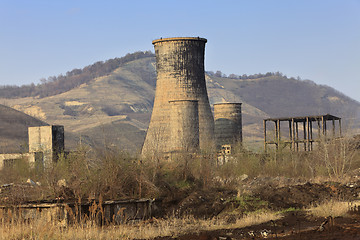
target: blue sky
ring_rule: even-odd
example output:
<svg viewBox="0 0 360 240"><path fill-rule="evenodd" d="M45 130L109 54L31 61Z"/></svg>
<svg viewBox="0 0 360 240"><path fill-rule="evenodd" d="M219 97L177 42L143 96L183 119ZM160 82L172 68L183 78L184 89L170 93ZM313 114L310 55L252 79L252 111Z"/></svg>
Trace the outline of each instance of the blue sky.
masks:
<svg viewBox="0 0 360 240"><path fill-rule="evenodd" d="M221 70L224 74L250 74L280 71L290 77L299 77L333 87L360 102L360 0L221 0L217 1L187 0L104 0L100 1L84 0L0 0L0 85L17 85L39 83L40 78L63 74L75 68L80 68L98 61L122 56L135 51L153 50L152 40L162 37L191 36L200 36L208 39L205 60L206 70L211 71Z"/></svg>

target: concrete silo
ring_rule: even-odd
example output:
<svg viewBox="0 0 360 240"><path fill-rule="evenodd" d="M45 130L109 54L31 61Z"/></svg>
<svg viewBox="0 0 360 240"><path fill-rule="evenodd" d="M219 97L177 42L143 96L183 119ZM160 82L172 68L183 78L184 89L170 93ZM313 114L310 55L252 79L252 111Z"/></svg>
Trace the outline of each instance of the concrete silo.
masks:
<svg viewBox="0 0 360 240"><path fill-rule="evenodd" d="M223 145L230 145L234 144L238 142L242 142L242 120L241 107L241 103L220 103L218 104L214 104L214 109L215 131L215 138L217 147L219 148Z"/></svg>
<svg viewBox="0 0 360 240"><path fill-rule="evenodd" d="M142 150L142 156L172 152L171 123L170 125L171 106L170 102L180 100L194 100L198 101L199 129L199 139L200 149L206 148L213 141L214 135L214 121L209 103L205 81L204 62L205 44L207 40L203 38L193 37L181 37L177 38L167 38L155 40L152 42L155 47L157 79L154 105L150 123Z"/></svg>

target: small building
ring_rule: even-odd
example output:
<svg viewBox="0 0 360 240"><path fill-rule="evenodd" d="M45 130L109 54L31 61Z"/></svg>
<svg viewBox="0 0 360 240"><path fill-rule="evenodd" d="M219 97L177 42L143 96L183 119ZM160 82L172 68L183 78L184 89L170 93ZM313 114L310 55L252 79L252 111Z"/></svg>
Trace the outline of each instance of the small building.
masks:
<svg viewBox="0 0 360 240"><path fill-rule="evenodd" d="M57 161L59 157L64 151L65 146L64 141L64 127L59 125L53 125L49 126L28 127L28 135L29 153L0 154L0 169L7 167L13 166L16 161L23 159L27 161L34 166L36 165L40 165L45 167L51 165L52 162Z"/></svg>
<svg viewBox="0 0 360 240"><path fill-rule="evenodd" d="M49 126L30 127L28 128L29 144L29 153L43 153L38 155L43 159L36 159L42 161L45 167L53 162L58 160L59 156L63 153L65 149L64 138L64 126L58 125L53 125Z"/></svg>
<svg viewBox="0 0 360 240"><path fill-rule="evenodd" d="M217 160L217 165L222 165L226 163L230 160L232 152L232 146L229 144L224 144L226 145L222 145L220 150L218 151Z"/></svg>

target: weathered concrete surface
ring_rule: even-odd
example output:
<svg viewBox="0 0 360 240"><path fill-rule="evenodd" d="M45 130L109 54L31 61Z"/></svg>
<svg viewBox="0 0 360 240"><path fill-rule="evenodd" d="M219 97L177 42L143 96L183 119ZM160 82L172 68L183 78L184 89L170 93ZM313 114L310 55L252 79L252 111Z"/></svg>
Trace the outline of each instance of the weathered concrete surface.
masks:
<svg viewBox="0 0 360 240"><path fill-rule="evenodd" d="M24 159L30 163L30 164L34 164L35 163L36 155L38 154L34 153L16 153L14 154L0 154L0 170L4 168L5 167L11 166L15 163L14 162L19 160Z"/></svg>
<svg viewBox="0 0 360 240"><path fill-rule="evenodd" d="M170 101L171 109L170 117L171 141L171 151L184 152L197 152L199 149L199 120L198 105L198 101L194 100L177 100L175 101Z"/></svg>
<svg viewBox="0 0 360 240"><path fill-rule="evenodd" d="M206 38L187 37L185 38L170 38L160 39L153 41L156 57L157 83L153 110L150 123L142 150L143 156L161 153L165 153L171 151L171 136L170 117L171 107L169 101L180 100L198 100L199 124L199 140L201 149L208 148L214 137L214 122L209 103L205 81L204 66L204 57Z"/></svg>
<svg viewBox="0 0 360 240"><path fill-rule="evenodd" d="M60 224L64 226L70 223L86 220L94 221L98 224L106 224L110 223L119 224L131 220L140 220L147 219L153 216L154 211L156 207L154 201L150 199L133 199L127 200L106 201L101 203L97 202L92 202L79 204L75 203L47 203L27 204L12 206L0 206L0 222L23 221L32 221L40 219L51 224Z"/></svg>
<svg viewBox="0 0 360 240"><path fill-rule="evenodd" d="M57 160L60 154L64 153L64 127L59 125L54 125L50 126L46 126L28 127L28 135L29 153L0 154L0 169L4 168L4 167L13 165L17 160L23 159L27 160L30 164L30 166L35 166L35 164L39 164L43 166L49 166L52 162Z"/></svg>
<svg viewBox="0 0 360 240"><path fill-rule="evenodd" d="M214 104L215 133L216 144L219 149L223 145L230 144L234 144L238 142L242 142L242 120L241 107L241 103L220 103L218 104Z"/></svg>
<svg viewBox="0 0 360 240"><path fill-rule="evenodd" d="M29 153L38 152L43 152L43 162L46 167L53 162L57 160L59 155L64 152L64 127L59 125L54 125L50 126L28 127L29 145Z"/></svg>

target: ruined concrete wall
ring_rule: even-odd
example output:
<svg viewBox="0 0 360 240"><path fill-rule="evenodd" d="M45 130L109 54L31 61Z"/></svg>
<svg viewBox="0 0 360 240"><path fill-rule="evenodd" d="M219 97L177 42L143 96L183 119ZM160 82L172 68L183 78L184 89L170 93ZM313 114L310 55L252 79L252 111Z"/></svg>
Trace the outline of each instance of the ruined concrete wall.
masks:
<svg viewBox="0 0 360 240"><path fill-rule="evenodd" d="M0 154L0 170L4 168L5 167L9 166L9 167L16 163L14 162L23 159L30 163L30 167L31 166L35 163L35 153L20 153L16 154Z"/></svg>
<svg viewBox="0 0 360 240"><path fill-rule="evenodd" d="M39 220L55 225L59 225L64 227L70 224L78 222L81 219L87 219L98 224L120 224L132 220L148 219L152 217L156 208L154 200L146 199L132 200L106 201L101 204L101 209L99 202L83 204L79 205L75 203L49 203L27 204L12 206L0 206L0 223L9 223L14 221L25 222L29 222Z"/></svg>
<svg viewBox="0 0 360 240"><path fill-rule="evenodd" d="M168 152L171 150L171 143L170 115L171 107L169 101L180 100L198 100L199 124L199 140L201 149L207 148L214 137L214 122L209 103L205 81L204 66L204 56L206 39L200 38L167 38L153 41L156 57L157 83L153 110L151 120L142 150L143 155Z"/></svg>
<svg viewBox="0 0 360 240"><path fill-rule="evenodd" d="M234 144L238 142L242 142L242 122L241 103L221 103L217 104L214 104L214 110L215 130L215 134L216 144L218 148L222 145L229 144Z"/></svg>
<svg viewBox="0 0 360 240"><path fill-rule="evenodd" d="M199 120L198 105L198 101L194 100L177 100L175 101L170 101L171 109L170 117L171 141L171 151L184 152L197 152L199 149Z"/></svg>
<svg viewBox="0 0 360 240"><path fill-rule="evenodd" d="M28 205L6 206L0 206L0 222L6 223L17 222L30 222L36 220L41 220L49 224L55 225L59 224L64 227L67 225L67 218L66 218L68 214L66 209L65 204L37 204L33 205Z"/></svg>
<svg viewBox="0 0 360 240"><path fill-rule="evenodd" d="M52 126L46 126L30 127L28 128L29 146L29 153L5 154L0 154L0 169L4 168L4 167L13 165L16 161L20 159L24 159L30 163L30 167L34 167L37 163L42 166L46 166L57 160L60 154L64 153L64 126L54 125Z"/></svg>

